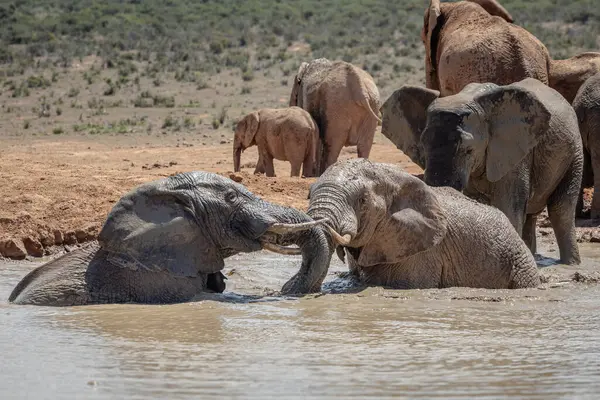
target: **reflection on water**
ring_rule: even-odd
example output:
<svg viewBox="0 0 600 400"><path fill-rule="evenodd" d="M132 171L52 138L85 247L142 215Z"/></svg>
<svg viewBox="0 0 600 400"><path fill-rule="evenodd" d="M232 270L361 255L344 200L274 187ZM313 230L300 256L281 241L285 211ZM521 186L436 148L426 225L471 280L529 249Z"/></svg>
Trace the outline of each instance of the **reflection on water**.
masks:
<svg viewBox="0 0 600 400"><path fill-rule="evenodd" d="M572 398L595 397L600 391L600 285L572 284L554 287L513 291L461 289L399 291L371 287L354 293L314 295L299 299L270 297L295 271L300 260L260 252L231 258L227 263L228 291L222 295L207 295L193 303L161 306L123 305L53 308L8 305L6 300L15 283L34 266L27 264L0 266L0 399L117 398L329 398L450 397L457 396L479 397ZM338 290L344 283L334 275L345 268L338 263L331 269L326 287ZM600 251L590 245L581 247L587 263L598 263Z"/></svg>

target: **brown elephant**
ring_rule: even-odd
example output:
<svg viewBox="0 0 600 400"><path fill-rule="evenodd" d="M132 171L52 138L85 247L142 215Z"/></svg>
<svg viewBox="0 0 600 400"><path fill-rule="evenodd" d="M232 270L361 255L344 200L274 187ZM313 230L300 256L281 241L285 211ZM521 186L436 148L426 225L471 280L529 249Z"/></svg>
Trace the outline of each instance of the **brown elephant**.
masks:
<svg viewBox="0 0 600 400"><path fill-rule="evenodd" d="M308 62L303 62L299 68L294 80L289 106L298 106L308 111L317 123L320 130L320 148L317 152L318 175L335 162L344 146L357 146L358 158L368 158L370 153L376 128L381 121L377 113L381 105L379 91L371 75L365 71L349 63L342 61L331 61L325 58L321 58Z"/></svg>
<svg viewBox="0 0 600 400"><path fill-rule="evenodd" d="M573 107L577 115L584 151L584 162L583 181L577 208L577 214L583 217L583 188L592 186L594 187L594 194L591 206L590 213L592 218L600 218L600 72L586 80L577 93L573 102ZM598 187L599 192L595 191Z"/></svg>
<svg viewBox="0 0 600 400"><path fill-rule="evenodd" d="M440 91L441 96L448 96L459 92L470 83L482 83L489 82L501 85L507 85L530 76L548 85L548 68L550 57L548 50L537 38L523 28L513 24L513 17L495 0L473 0L450 3L440 3L440 0L431 0L429 8L425 11L423 28L421 34L426 50L426 84L428 88Z"/></svg>
<svg viewBox="0 0 600 400"><path fill-rule="evenodd" d="M596 52L586 52L564 60L551 60L549 70L549 85L563 95L569 103L573 103L578 91L583 83L600 71L600 53Z"/></svg>
<svg viewBox="0 0 600 400"><path fill-rule="evenodd" d="M246 149L254 145L258 147L259 158L254 173L264 173L269 177L275 177L273 159L291 162L291 176L300 176L301 166L303 176L310 177L315 175L317 145L319 138L319 128L309 113L298 106L279 109L265 108L246 115L237 125L235 130L233 148L234 170L239 172L241 153Z"/></svg>

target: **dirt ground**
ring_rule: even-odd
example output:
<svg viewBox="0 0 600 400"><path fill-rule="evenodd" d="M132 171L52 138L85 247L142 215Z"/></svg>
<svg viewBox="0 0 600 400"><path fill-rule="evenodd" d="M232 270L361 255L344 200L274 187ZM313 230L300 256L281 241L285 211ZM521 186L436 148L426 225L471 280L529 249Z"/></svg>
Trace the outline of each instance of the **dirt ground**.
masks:
<svg viewBox="0 0 600 400"><path fill-rule="evenodd" d="M194 137L145 140L142 145L135 136L117 136L108 138L63 136L44 139L5 139L0 141L0 181L2 185L2 196L0 200L0 252L4 257L21 258L51 254L56 245L73 245L95 239L109 210L123 194L139 184L184 171L201 170L218 173L239 180L253 192L266 200L306 210L308 187L315 179L291 178L289 163L275 161L276 178L252 175L257 157L256 148L248 149L242 156L242 172L233 175L232 156L232 144L204 145L194 142ZM398 163L411 172L419 173L420 169L379 134L371 156L374 161ZM356 157L355 148L345 148L340 158Z"/></svg>
<svg viewBox="0 0 600 400"><path fill-rule="evenodd" d="M14 91L0 89L0 257L21 259L52 254L95 239L110 209L123 194L139 184L184 171L201 170L232 176L232 149L233 127L240 116L264 107L282 107L287 104L293 72L279 67L260 73L251 81L244 81L238 71L224 71L215 76L205 77L205 84L199 85L176 81L168 72L153 80L141 73L137 83L127 83L114 94L106 96L104 80L115 76L116 71L102 67L102 60L89 57L67 68L52 72L50 87L32 89L26 96L16 96ZM272 202L306 209L308 188L314 179L289 178L289 163L275 161L276 179L252 175L258 155L255 147L242 154L242 172L234 176L256 194ZM399 164L412 174L423 172L382 135L378 129L370 158L374 161ZM403 84L419 84L423 71L416 70L415 74L403 76L382 72L377 80L382 101ZM599 221L578 221L578 237L580 241L600 241ZM169 106L138 107L135 103L150 92L154 96L171 97L175 102ZM540 232L545 242L553 239L547 218L539 218ZM340 159L356 157L356 148L350 147L343 150ZM24 76L50 76L50 71L25 71Z"/></svg>

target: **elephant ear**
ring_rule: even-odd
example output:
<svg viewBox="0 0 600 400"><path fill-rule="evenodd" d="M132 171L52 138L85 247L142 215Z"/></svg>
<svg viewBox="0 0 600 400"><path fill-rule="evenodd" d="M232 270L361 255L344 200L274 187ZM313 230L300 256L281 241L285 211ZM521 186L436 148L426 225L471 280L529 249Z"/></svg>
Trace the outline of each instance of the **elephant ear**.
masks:
<svg viewBox="0 0 600 400"><path fill-rule="evenodd" d="M198 224L189 190L195 176L191 174L182 174L141 185L121 198L110 212L98 238L101 247L109 252L109 259L113 264L126 268L169 272L177 276L188 277L196 277L199 271L206 273L217 272L224 267L223 259L219 253L217 246L203 234L202 229Z"/></svg>
<svg viewBox="0 0 600 400"><path fill-rule="evenodd" d="M441 204L432 189L419 179L394 167L381 181L382 189L375 192L386 193L386 214L375 230L374 234L369 242L361 249L358 262L362 266L370 266L388 263L397 263L406 258L427 250L439 244L445 236L447 231L447 219Z"/></svg>
<svg viewBox="0 0 600 400"><path fill-rule="evenodd" d="M253 145L255 136L258 131L259 123L259 112L254 112L249 114L244 118L245 129L243 133L242 143L245 148L247 148Z"/></svg>
<svg viewBox="0 0 600 400"><path fill-rule="evenodd" d="M439 37L439 31L443 25L440 2L439 0L431 0L429 7L425 15L425 23L422 35L425 42L429 44L428 48L429 52L429 56L434 69L437 65L436 56Z"/></svg>
<svg viewBox="0 0 600 400"><path fill-rule="evenodd" d="M383 115L382 130L382 134L395 144L397 148L403 151L414 162L425 170L425 159L420 144L420 137L422 132L425 127L427 118L427 109L432 102L439 97L439 92L435 90L423 88L415 86L404 86L393 93L382 106L381 111Z"/></svg>
<svg viewBox="0 0 600 400"><path fill-rule="evenodd" d="M302 101L298 98L300 89L300 85L309 63L305 62L302 62L294 78L291 95L290 96L289 107L297 106L302 107Z"/></svg>
<svg viewBox="0 0 600 400"><path fill-rule="evenodd" d="M483 8L491 15L500 17L510 23L514 23L514 20L510 13L499 3L495 0L466 0L478 4Z"/></svg>
<svg viewBox="0 0 600 400"><path fill-rule="evenodd" d="M549 128L551 113L534 91L517 85L509 85L484 92L475 97L474 101L481 106L488 123L489 136L487 148L486 167L486 177L491 182L497 182L507 174L529 154Z"/></svg>

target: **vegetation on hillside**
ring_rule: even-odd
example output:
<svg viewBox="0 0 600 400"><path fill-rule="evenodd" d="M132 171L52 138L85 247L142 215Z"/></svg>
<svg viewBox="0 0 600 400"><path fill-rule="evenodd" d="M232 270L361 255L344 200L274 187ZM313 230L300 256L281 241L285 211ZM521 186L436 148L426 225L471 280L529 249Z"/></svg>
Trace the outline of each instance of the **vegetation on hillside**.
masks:
<svg viewBox="0 0 600 400"><path fill-rule="evenodd" d="M91 54L108 57L123 51L139 51L135 56L147 61L153 54L169 63L187 63L198 70L247 64L254 53L255 63L279 60L286 57L285 49L294 42L308 43L314 57L324 56L351 60L360 55L368 55L390 47L410 56L419 45L423 12L429 0L400 0L391 2L386 0L229 0L2 0L0 6L0 62L23 61L50 55L58 63ZM569 56L574 51L599 49L600 11L595 0L558 1L554 0L506 0L501 3L512 13L518 23L533 32L549 47L555 58Z"/></svg>

